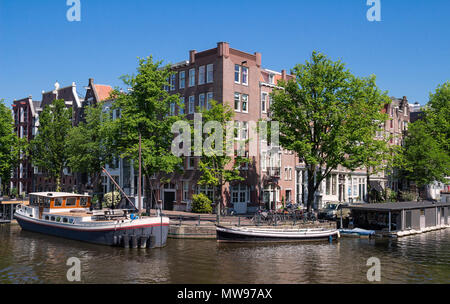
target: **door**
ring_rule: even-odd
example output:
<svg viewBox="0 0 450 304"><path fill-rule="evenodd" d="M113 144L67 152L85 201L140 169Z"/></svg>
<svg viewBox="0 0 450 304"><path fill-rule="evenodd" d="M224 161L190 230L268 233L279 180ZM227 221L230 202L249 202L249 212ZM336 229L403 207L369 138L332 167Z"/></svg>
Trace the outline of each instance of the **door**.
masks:
<svg viewBox="0 0 450 304"><path fill-rule="evenodd" d="M164 210L173 210L173 207L175 199L175 192L170 191L172 192L165 191L164 194Z"/></svg>

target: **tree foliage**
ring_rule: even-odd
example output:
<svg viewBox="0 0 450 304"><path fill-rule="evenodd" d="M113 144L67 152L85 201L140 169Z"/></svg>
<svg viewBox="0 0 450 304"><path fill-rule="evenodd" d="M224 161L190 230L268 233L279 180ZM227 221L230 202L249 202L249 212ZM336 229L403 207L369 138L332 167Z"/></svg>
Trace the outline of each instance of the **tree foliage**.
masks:
<svg viewBox="0 0 450 304"><path fill-rule="evenodd" d="M226 150L229 138L227 136L227 125L233 120L234 112L230 106L218 103L212 99L210 109L204 109L200 111L202 115L204 125L210 122L218 122L219 129L211 129L210 132L204 134L204 140L209 137L218 135L222 140L222 147L215 147L215 144L203 151L202 157L200 159L199 164L200 170L202 174L198 182L201 185L208 185L214 187L214 197L219 214L224 203L222 193L224 184L232 182L244 180L239 169L242 164L248 162L247 158L237 155L232 158ZM214 150L214 154L210 152L209 149Z"/></svg>
<svg viewBox="0 0 450 304"><path fill-rule="evenodd" d="M161 66L162 62L154 62L152 56L139 60L137 75L126 75L121 77L123 81L129 88L128 93L115 90L112 95L115 100L113 108L120 110L120 118L113 122L113 128L114 136L111 145L119 152L121 157L134 160L134 165L138 165L139 145L139 133L142 137L142 166L147 177L150 178L153 174L162 172L171 173L179 169L182 159L171 153L171 145L173 138L171 130L172 124L182 117L170 115L170 103L179 104L179 98L177 94L171 95L163 88L169 85L168 80L172 73L168 66ZM146 186L151 187L150 179Z"/></svg>
<svg viewBox="0 0 450 304"><path fill-rule="evenodd" d="M96 188L97 192L100 192L102 182L101 177L102 168L106 166L106 164L111 162L114 152L110 145L113 135L111 123L110 112L103 112L103 102L98 104L86 107L86 114L85 121L78 123L80 124L70 130L67 139L67 162L69 167L75 172L88 174L92 176L93 184Z"/></svg>
<svg viewBox="0 0 450 304"><path fill-rule="evenodd" d="M321 182L334 170L340 165L352 170L375 160L369 158L365 151L368 145L374 153L378 150L378 145L384 145L373 140L381 122L385 119L382 109L389 100L386 94L380 91L376 85L374 76L360 78L353 76L341 61L334 62L321 53L313 52L311 59L304 64L296 65L292 71L296 79L279 83L280 89L276 89L273 94L273 103L271 107L272 120L280 122L280 144L286 149L296 152L301 160L306 164L308 175L308 210L313 206L315 193L318 189Z"/></svg>
<svg viewBox="0 0 450 304"><path fill-rule="evenodd" d="M414 182L419 186L423 186L436 181L446 182L446 177L450 176L450 123L449 119L450 115L450 82L446 82L438 87L434 93L430 95L430 100L424 112L423 118L409 125L408 135L405 139L405 145L401 153L398 158L398 163L401 170L401 176L409 180Z"/></svg>
<svg viewBox="0 0 450 304"><path fill-rule="evenodd" d="M24 141L19 140L17 136L14 131L14 122L11 110L4 104L4 100L2 98L0 101L0 167L1 191L6 191L11 177L12 171L18 163L20 155L20 151L25 150Z"/></svg>
<svg viewBox="0 0 450 304"><path fill-rule="evenodd" d="M56 191L60 191L61 183L61 177L63 173L63 169L67 166L67 160L68 156L67 149L67 141L69 132L72 126L71 119L71 109L66 107L63 99L53 100L52 104L45 106L45 107L39 118L39 128L36 137L30 142L30 146L32 158L32 163L36 166L43 168L50 178L55 178L56 182Z"/></svg>

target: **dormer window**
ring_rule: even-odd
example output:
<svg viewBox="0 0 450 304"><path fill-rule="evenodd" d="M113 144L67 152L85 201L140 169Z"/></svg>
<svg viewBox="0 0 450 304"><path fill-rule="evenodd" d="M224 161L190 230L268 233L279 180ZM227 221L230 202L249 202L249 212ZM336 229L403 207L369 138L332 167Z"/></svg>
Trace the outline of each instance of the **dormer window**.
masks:
<svg viewBox="0 0 450 304"><path fill-rule="evenodd" d="M276 75L272 74L269 74L269 82L270 84L274 84L275 82L275 77L274 76Z"/></svg>

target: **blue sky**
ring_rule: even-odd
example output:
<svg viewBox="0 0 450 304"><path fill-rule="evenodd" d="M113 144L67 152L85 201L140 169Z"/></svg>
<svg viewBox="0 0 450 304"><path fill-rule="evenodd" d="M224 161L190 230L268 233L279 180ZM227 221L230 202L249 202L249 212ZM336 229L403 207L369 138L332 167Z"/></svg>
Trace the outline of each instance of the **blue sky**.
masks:
<svg viewBox="0 0 450 304"><path fill-rule="evenodd" d="M381 22L370 22L365 18L368 7L365 0L337 0L221 1L81 0L81 22L68 22L66 18L68 7L65 0L0 0L0 99L4 98L9 105L12 100L33 95L33 99L40 100L42 90L51 90L56 80L64 87L75 81L81 94L90 77L94 78L96 83L122 87L119 76L135 72L137 58L152 54L155 58L170 62L187 61L189 49L203 50L215 47L218 41L227 41L234 48L252 53L256 51L261 52L264 67L277 70L285 69L289 70L296 64L308 60L313 50L322 51L334 60L342 59L354 74L360 76L376 75L379 87L395 97L408 96L410 102L426 103L430 92L439 84L450 80L450 0L421 1L417 0L381 0Z"/></svg>

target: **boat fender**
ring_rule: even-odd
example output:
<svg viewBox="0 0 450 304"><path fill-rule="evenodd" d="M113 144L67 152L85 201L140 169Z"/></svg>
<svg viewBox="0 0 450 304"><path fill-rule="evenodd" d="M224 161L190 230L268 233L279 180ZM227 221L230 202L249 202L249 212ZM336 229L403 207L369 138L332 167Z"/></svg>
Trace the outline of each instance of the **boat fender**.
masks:
<svg viewBox="0 0 450 304"><path fill-rule="evenodd" d="M128 235L123 235L122 239L123 241L123 247L125 248L129 248L130 244L130 240Z"/></svg>

